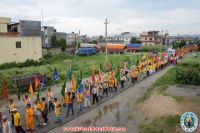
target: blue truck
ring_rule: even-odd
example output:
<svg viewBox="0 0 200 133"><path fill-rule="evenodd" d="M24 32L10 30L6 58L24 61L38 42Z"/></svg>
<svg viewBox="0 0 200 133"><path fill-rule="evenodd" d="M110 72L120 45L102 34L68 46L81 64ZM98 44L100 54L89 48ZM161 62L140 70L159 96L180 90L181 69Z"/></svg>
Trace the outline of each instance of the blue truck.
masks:
<svg viewBox="0 0 200 133"><path fill-rule="evenodd" d="M80 55L88 55L86 56L95 55L97 53L96 49L92 47L80 47L77 52L79 56Z"/></svg>
<svg viewBox="0 0 200 133"><path fill-rule="evenodd" d="M135 52L139 50L141 48L142 44L138 43L129 43L131 44L126 44L127 48L127 52Z"/></svg>

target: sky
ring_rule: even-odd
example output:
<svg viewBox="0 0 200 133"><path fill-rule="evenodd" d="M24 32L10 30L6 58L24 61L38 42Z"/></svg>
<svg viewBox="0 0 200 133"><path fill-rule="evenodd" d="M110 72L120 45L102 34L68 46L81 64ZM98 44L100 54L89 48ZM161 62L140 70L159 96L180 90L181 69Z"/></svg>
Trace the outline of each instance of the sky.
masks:
<svg viewBox="0 0 200 133"><path fill-rule="evenodd" d="M36 20L43 21L43 25L48 26L53 26L60 32L67 32L65 33L77 32L80 30L81 34L87 34L88 36L99 35L105 35L105 27L104 23L106 18L107 18L109 22L108 27L108 35L120 34L122 32L131 32L139 34L144 31L154 30L163 31L168 31L171 35L184 34L190 35L193 34L200 34L200 0L1 0L0 5L0 17L11 17L13 22L20 20Z"/></svg>

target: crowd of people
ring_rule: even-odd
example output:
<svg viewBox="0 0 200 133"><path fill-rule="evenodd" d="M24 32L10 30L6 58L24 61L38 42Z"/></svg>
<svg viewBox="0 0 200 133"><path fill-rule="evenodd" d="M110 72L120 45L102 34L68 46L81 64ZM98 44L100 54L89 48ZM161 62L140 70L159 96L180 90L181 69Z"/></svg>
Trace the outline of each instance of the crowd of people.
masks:
<svg viewBox="0 0 200 133"><path fill-rule="evenodd" d="M148 76L149 76L158 71L165 68L166 66L171 64L176 65L178 61L178 59L182 59L187 53L193 51L194 47L189 46L182 49L178 49L175 54L171 55L167 55L166 53L159 53L154 55L150 52L147 58L146 55L134 65L130 65L127 61L123 61L122 65L115 69L114 69L107 73L103 73L99 71L99 74L94 77L92 81L86 80L83 85L83 80L82 83L82 88L80 89L73 88L67 91L60 101L58 97L55 96L50 88L46 91L46 96L40 98L35 101L31 100L28 95L25 95L23 99L25 110L25 119L26 131L22 126L22 122L20 112L12 99L10 99L9 103L6 105L9 110L9 112L11 119L11 123L8 119L7 115L2 116L2 112L0 112L1 122L3 133L12 133L12 127L15 127L16 133L24 133L27 131L35 131L35 123L37 123L37 127L44 126L49 123L48 113L54 111L55 123L62 123L62 119L61 116L63 107L66 108L66 112L65 117L67 118L70 114L74 115L75 113L79 113L86 108L90 108L93 104L98 103L102 98L107 97L118 91L119 88L125 88L125 82L134 83L138 81L138 77L142 74Z"/></svg>

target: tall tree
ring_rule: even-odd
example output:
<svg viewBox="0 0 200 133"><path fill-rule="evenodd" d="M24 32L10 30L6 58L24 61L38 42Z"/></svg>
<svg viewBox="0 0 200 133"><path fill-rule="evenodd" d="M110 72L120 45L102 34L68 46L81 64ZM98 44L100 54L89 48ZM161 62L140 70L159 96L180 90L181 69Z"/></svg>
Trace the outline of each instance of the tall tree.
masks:
<svg viewBox="0 0 200 133"><path fill-rule="evenodd" d="M65 51L66 47L66 40L65 39L61 39L60 42L60 44L59 44L62 51Z"/></svg>
<svg viewBox="0 0 200 133"><path fill-rule="evenodd" d="M52 47L55 48L56 47L56 43L57 39L54 33L53 36L51 38Z"/></svg>

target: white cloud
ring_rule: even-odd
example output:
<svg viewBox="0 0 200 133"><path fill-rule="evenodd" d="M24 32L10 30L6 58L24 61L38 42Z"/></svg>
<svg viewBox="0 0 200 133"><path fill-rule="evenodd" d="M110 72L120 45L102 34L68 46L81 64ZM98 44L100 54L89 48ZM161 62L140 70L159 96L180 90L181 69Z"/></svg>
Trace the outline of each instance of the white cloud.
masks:
<svg viewBox="0 0 200 133"><path fill-rule="evenodd" d="M59 1L51 0L19 0L21 1L13 0L1 0L0 9L0 16L5 16L13 18L14 21L21 19L42 20L42 16L41 11L43 8L44 16L44 25L54 26L58 31L67 32L76 32L80 29L82 34L97 35L104 35L104 24L105 18L109 19L110 23L108 26L108 33L111 34L119 33L124 31L128 31L140 33L140 32L148 30L159 30L166 29L173 34L177 34L178 32L182 34L194 34L199 33L200 29L200 22L199 24L200 16L200 9L197 7L200 3L198 0L192 0L188 1L182 0L140 0L77 0L57 0Z"/></svg>

